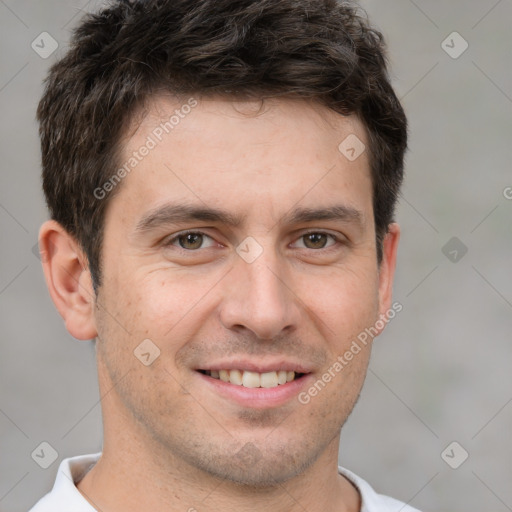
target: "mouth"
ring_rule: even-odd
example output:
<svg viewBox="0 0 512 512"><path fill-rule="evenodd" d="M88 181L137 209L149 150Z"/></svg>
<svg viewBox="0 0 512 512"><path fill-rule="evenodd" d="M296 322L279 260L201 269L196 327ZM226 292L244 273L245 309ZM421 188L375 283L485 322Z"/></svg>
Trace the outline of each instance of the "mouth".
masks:
<svg viewBox="0 0 512 512"><path fill-rule="evenodd" d="M204 386L204 392L211 393L209 396L213 404L218 398L224 403L234 404L248 410L276 410L283 406L291 406L298 394L311 384L315 377L315 369L301 361L282 358L271 360L263 358L255 359L241 357L228 360L211 362L195 368L195 372Z"/></svg>
<svg viewBox="0 0 512 512"><path fill-rule="evenodd" d="M220 370L198 370L198 372L213 379L239 386L252 389L257 388L263 388L267 389L276 388L303 378L306 374L293 371L281 370L270 371L262 373L253 371L234 369L224 369Z"/></svg>

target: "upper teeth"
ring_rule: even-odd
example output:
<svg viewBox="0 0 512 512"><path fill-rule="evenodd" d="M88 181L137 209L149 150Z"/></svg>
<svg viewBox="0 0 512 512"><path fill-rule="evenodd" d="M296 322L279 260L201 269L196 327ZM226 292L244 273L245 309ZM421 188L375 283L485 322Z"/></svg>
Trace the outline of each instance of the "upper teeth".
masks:
<svg viewBox="0 0 512 512"><path fill-rule="evenodd" d="M239 385L249 388L256 388L260 387L267 388L277 387L278 385L282 385L295 379L295 371L275 371L263 373L248 371L241 371L236 369L234 370L222 370L218 371L214 370L204 372L212 377L232 384Z"/></svg>

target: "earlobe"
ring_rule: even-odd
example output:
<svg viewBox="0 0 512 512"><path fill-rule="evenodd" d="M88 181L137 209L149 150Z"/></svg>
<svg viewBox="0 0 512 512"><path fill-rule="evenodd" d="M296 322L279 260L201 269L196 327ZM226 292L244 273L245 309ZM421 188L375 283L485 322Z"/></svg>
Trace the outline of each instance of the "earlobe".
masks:
<svg viewBox="0 0 512 512"><path fill-rule="evenodd" d="M95 296L87 260L77 241L57 222L51 220L44 223L40 230L39 237L39 246L46 283L51 297L57 309L64 320L67 329L72 336L81 340L88 340L96 337L97 333L94 314Z"/></svg>
<svg viewBox="0 0 512 512"><path fill-rule="evenodd" d="M394 275L396 263L398 247L400 236L400 228L398 224L393 223L388 226L388 231L383 240L383 255L379 270L379 314L384 315L388 312L391 306L392 295Z"/></svg>

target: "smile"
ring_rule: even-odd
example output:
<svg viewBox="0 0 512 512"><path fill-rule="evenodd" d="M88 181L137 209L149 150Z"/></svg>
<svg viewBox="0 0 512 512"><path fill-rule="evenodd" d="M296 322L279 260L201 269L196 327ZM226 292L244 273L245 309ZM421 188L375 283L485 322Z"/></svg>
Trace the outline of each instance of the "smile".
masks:
<svg viewBox="0 0 512 512"><path fill-rule="evenodd" d="M292 371L280 370L262 373L233 369L231 370L198 370L203 374L215 379L228 383L248 388L275 388L300 378L303 374Z"/></svg>

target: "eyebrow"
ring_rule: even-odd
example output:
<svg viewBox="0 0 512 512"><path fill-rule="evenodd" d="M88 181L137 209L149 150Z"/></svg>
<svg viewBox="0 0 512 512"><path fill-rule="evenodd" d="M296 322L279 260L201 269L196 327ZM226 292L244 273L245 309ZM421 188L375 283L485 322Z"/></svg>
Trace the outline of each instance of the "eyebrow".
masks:
<svg viewBox="0 0 512 512"><path fill-rule="evenodd" d="M188 222L194 220L212 222L236 227L243 221L243 217L233 215L230 213L219 209L192 205L188 204L167 204L149 212L139 221L136 228L136 232L144 232L156 229L162 226L173 224Z"/></svg>
<svg viewBox="0 0 512 512"><path fill-rule="evenodd" d="M357 224L362 227L365 224L364 213L348 205L335 205L335 206L320 208L298 208L293 210L284 216L281 223L297 224L302 223L307 223L317 221L324 221L335 220L353 223Z"/></svg>
<svg viewBox="0 0 512 512"><path fill-rule="evenodd" d="M166 204L145 214L138 223L135 231L141 233L153 230L167 225L198 221L211 222L236 227L244 221L245 216L232 214L220 209L180 203L182 204ZM352 223L361 227L365 225L364 214L360 211L346 204L320 208L296 208L284 215L278 224L295 224L334 220Z"/></svg>

